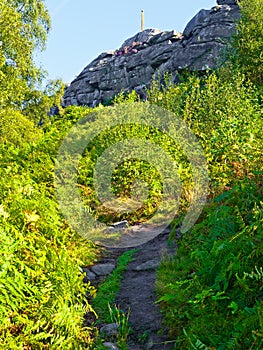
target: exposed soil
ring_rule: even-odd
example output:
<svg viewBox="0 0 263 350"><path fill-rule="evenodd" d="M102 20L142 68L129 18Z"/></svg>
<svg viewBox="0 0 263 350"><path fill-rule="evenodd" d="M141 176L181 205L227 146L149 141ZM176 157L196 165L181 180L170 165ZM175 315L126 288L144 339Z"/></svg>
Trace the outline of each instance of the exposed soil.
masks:
<svg viewBox="0 0 263 350"><path fill-rule="evenodd" d="M123 276L123 280L115 302L121 309L127 312L130 310L130 315L129 322L132 328L132 333L129 337L128 346L130 350L142 350L152 349L156 350L173 349L174 344L168 340L167 334L162 323L162 315L158 306L155 302L157 298L155 293L156 271L163 256L169 254L175 254L176 248L175 244L171 247L168 243L168 237L171 230L167 229L153 239L137 247L138 251L134 255L133 261L129 263L126 271ZM108 258L105 257L105 262L116 260L119 255L127 249L108 249Z"/></svg>

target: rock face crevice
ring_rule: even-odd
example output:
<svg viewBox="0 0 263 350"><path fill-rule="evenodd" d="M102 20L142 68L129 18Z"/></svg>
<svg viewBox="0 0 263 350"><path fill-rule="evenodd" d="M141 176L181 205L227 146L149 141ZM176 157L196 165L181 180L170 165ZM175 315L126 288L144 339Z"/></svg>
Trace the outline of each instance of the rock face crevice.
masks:
<svg viewBox="0 0 263 350"><path fill-rule="evenodd" d="M222 52L225 48L229 39L234 32L236 22L240 16L239 8L235 0L217 0L218 5L209 10L200 10L189 22L182 33L175 31L161 31L157 29L147 29L126 40L119 49L103 53L85 67L76 79L66 88L63 101L63 106L74 105L85 105L93 107L100 103L104 103L111 99L120 92L134 90L144 97L145 87L149 87L152 79L168 71L176 82L176 72L186 68L192 71L200 71L217 68L222 61Z"/></svg>

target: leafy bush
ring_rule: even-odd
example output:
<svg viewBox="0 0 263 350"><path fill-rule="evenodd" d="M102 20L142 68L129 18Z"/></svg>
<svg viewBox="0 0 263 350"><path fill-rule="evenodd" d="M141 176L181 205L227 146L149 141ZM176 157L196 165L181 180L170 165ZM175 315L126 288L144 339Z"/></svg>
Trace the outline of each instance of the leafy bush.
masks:
<svg viewBox="0 0 263 350"><path fill-rule="evenodd" d="M118 212L109 209L105 206L101 204L96 194L93 183L93 173L95 165L98 159L105 150L123 140L134 138L153 141L156 144L162 145L170 154L174 154L174 149L178 149L177 145L159 131L147 126L137 125L127 125L127 124L101 132L98 137L94 138L85 151L85 156L80 160L79 175L79 182L82 187L83 196L85 203L99 220L106 222L112 222L126 219L133 222L146 220L153 215L161 200L162 196L162 184L160 176L154 166L143 160L134 158L124 159L123 162L116 167L112 175L112 189L115 194L123 203L132 197L132 192L134 188L134 183L138 178L147 185L147 193L142 206L136 211L127 212L126 210ZM105 125L107 122L104 113L100 113L99 117L104 120ZM168 145L173 147L168 150ZM90 127L92 130L92 121ZM132 203L130 200L131 206L132 210Z"/></svg>
<svg viewBox="0 0 263 350"><path fill-rule="evenodd" d="M158 105L172 112L185 120L188 125L197 137L204 150L208 166L209 174L211 181L211 193L219 191L219 187L224 188L245 175L248 175L261 166L263 150L261 139L261 132L263 124L262 115L262 108L257 97L257 93L253 87L245 84L244 76L237 72L232 76L225 79L223 69L201 78L194 75L190 76L179 85L169 84L167 89L161 91L158 84L155 82L149 92L149 98L150 102Z"/></svg>
<svg viewBox="0 0 263 350"><path fill-rule="evenodd" d="M262 319L263 315L262 252L263 217L262 213L262 182L259 178L258 181L243 181L231 190L218 197L206 208L200 223L196 225L190 233L185 234L180 242L176 257L164 261L159 271L159 277L157 287L168 324L172 336L176 337L178 349L247 349L261 349L263 345L263 334Z"/></svg>
<svg viewBox="0 0 263 350"><path fill-rule="evenodd" d="M16 0L10 0L8 3L4 0L0 0L1 21L0 22L1 41L0 52L0 88L1 90L0 103L1 108L13 108L18 109L23 108L23 104L27 101L27 94L34 89L34 85L43 79L43 73L40 69L36 67L34 60L34 53L36 49L42 49L45 45L47 37L47 33L50 27L50 17L44 2L41 0L30 1Z"/></svg>
<svg viewBox="0 0 263 350"><path fill-rule="evenodd" d="M235 65L231 62L216 72L210 72L205 76L189 75L177 86L170 84L167 77L166 89L161 89L156 81L149 92L149 100L172 111L183 118L198 138L204 150L207 159L210 181L210 192L207 205L197 225L180 240L177 255L164 260L158 274L157 287L159 302L164 312L164 317L170 329L170 335L176 339L175 349L253 349L258 350L263 348L262 261L263 248L262 243L263 226L262 205L262 156L263 152L262 139L262 101L260 95L262 82L259 62L261 58L262 36L257 30L263 26L259 23L254 33L253 29L261 15L260 6L257 0L250 2L244 0L240 2L243 15L235 41L237 55ZM175 226L183 219L179 217L175 222ZM251 37L246 37L251 31Z"/></svg>
<svg viewBox="0 0 263 350"><path fill-rule="evenodd" d="M263 41L263 35L262 37L263 26L262 0L238 0L241 12L241 18L237 26L237 32L233 39L233 45L235 49L234 62L238 67L242 71L246 74L247 78L251 80L254 83L262 87L263 81L263 59L262 55Z"/></svg>
<svg viewBox="0 0 263 350"><path fill-rule="evenodd" d="M31 232L36 225L37 214L27 212L28 223L31 227L30 232L21 232L17 230L6 220L5 229L1 228L1 271L0 278L1 290L0 294L1 304L0 313L1 325L0 330L1 338L0 343L2 348L9 349L23 349L27 347L35 349L82 349L84 345L91 343L91 333L89 329L83 327L84 313L91 310L85 299L85 290L78 267L80 260L72 258L66 249L51 241L46 239L37 232Z"/></svg>
<svg viewBox="0 0 263 350"><path fill-rule="evenodd" d="M41 136L41 130L35 128L34 123L18 111L9 109L0 110L0 143L4 143L7 142L12 143L18 146L26 142L30 142L38 140Z"/></svg>
<svg viewBox="0 0 263 350"><path fill-rule="evenodd" d="M80 266L89 265L95 260L99 249L71 231L64 221L59 211L53 192L53 175L54 161L60 140L72 124L71 116L62 123L60 119L47 127L43 136L34 143L20 143L19 147L8 142L0 146L0 196L1 200L0 211L0 225L1 237L0 258L1 262L0 281L1 286L0 299L0 347L6 349L82 349L92 344L92 330L84 326L84 316L86 312L92 310L85 297L86 293L94 294L94 288L90 285L83 286L83 276L80 271Z"/></svg>

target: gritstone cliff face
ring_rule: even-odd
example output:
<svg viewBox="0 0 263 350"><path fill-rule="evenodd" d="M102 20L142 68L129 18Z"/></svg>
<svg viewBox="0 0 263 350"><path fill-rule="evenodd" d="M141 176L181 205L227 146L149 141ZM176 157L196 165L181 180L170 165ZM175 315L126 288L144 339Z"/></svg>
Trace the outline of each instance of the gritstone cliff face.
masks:
<svg viewBox="0 0 263 350"><path fill-rule="evenodd" d="M176 78L176 72L185 68L198 71L216 68L220 63L222 50L226 47L227 39L234 33L235 23L240 16L239 8L235 0L217 0L218 5L209 10L201 10L187 25L183 33L179 33L173 30L163 32L157 29L147 29L126 40L119 49L103 53L90 63L66 89L64 96L63 106L80 105L95 106L101 102L104 103L123 90L128 91L135 89L139 94L143 95L145 89L156 75L166 72L172 73L174 81Z"/></svg>

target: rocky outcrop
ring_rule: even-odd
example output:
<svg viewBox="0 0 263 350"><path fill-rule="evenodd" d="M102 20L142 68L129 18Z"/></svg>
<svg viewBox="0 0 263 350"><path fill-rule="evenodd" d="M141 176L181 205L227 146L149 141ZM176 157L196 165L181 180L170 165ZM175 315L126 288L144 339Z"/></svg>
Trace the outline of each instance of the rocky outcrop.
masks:
<svg viewBox="0 0 263 350"><path fill-rule="evenodd" d="M103 53L90 63L66 89L64 96L64 106L73 105L80 105L95 106L112 98L122 90L127 91L135 90L143 97L147 88L154 77L165 72L171 73L175 82L177 72L186 68L199 71L216 68L222 62L222 51L226 46L229 37L233 34L236 22L240 15L239 8L235 0L217 0L218 5L209 10L201 10L187 25L182 34L175 31L161 31L157 29L147 29L126 40L119 49Z"/></svg>

